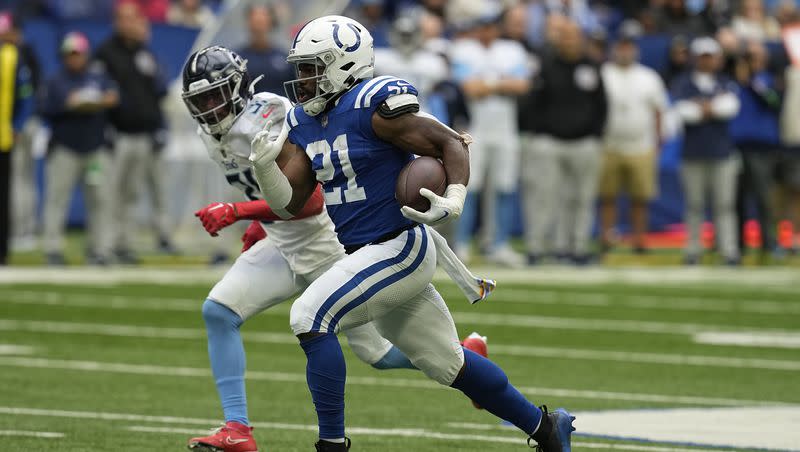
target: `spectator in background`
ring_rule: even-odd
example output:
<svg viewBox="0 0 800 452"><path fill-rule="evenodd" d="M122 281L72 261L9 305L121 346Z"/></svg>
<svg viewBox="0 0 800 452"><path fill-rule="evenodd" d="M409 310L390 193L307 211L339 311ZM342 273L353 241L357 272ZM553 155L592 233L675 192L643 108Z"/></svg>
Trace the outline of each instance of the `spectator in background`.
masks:
<svg viewBox="0 0 800 452"><path fill-rule="evenodd" d="M136 4L146 19L151 22L156 23L166 23L166 15L169 7L170 0L118 0L117 5L118 7L120 3L127 2L131 2Z"/></svg>
<svg viewBox="0 0 800 452"><path fill-rule="evenodd" d="M159 103L166 94L166 82L163 70L147 45L149 38L149 23L135 2L126 1L119 4L115 11L114 34L98 48L95 56L98 63L118 86L120 97L119 105L110 111L110 121L116 132L114 139L114 168L111 179L114 194L112 204L115 209L115 257L122 263L135 263L139 260L129 245L137 230L132 215L141 189L147 187L151 197L153 211L151 216L157 236L159 251L171 254L177 253L172 243L165 202L164 169L161 152L166 139L164 117Z"/></svg>
<svg viewBox="0 0 800 452"><path fill-rule="evenodd" d="M673 80L677 77L690 69L689 41L684 35L677 35L672 38L669 49L667 64L662 74L661 74L666 86L670 86Z"/></svg>
<svg viewBox="0 0 800 452"><path fill-rule="evenodd" d="M425 96L433 91L433 87L449 76L449 70L446 62L442 55L433 52L423 47L424 42L421 31L420 14L407 13L398 17L393 23L389 36L391 47L379 48L375 49L375 76L392 75L406 80L420 91L420 106L423 111L431 112Z"/></svg>
<svg viewBox="0 0 800 452"><path fill-rule="evenodd" d="M193 28L202 28L203 25L208 23L214 18L214 14L208 6L203 3L203 0L173 0L167 12L166 19L168 24Z"/></svg>
<svg viewBox="0 0 800 452"><path fill-rule="evenodd" d="M347 15L353 18L365 26L373 37L373 44L375 48L387 47L390 45L389 38L389 31L391 26L384 13L384 0L357 0L353 2L354 10Z"/></svg>
<svg viewBox="0 0 800 452"><path fill-rule="evenodd" d="M616 224L617 198L623 191L631 197L630 211L633 234L633 248L636 253L646 252L645 234L648 226L648 203L656 197L657 183L658 151L660 147L661 118L668 105L666 87L656 71L637 63L639 52L635 39L639 36L634 31L622 35L612 49L613 61L605 64L602 69L602 75L608 95L609 117L605 132L603 171L600 178L601 228L603 248L608 249L612 246L613 229Z"/></svg>
<svg viewBox="0 0 800 452"><path fill-rule="evenodd" d="M495 221L495 234L491 241L489 259L495 263L512 266L524 265L524 261L509 245L510 231L515 210L513 194L518 187L519 167L519 147L517 123L517 98L528 91L530 74L525 49L517 42L500 38L500 12L491 7L474 25L473 38L461 38L452 45L451 54L454 79L460 84L467 99L471 120L470 131L481 138L471 146L471 175L468 195L458 227L455 250L462 257L467 259L471 234L477 215L480 191L486 186L493 202L486 203L484 219L493 217Z"/></svg>
<svg viewBox="0 0 800 452"><path fill-rule="evenodd" d="M586 0L542 0L528 3L528 40L535 47L542 47L547 41L546 32L546 24L549 17L554 16L560 16L576 23L585 34L589 34L600 29L600 24L597 17L592 10Z"/></svg>
<svg viewBox="0 0 800 452"><path fill-rule="evenodd" d="M776 251L777 244L776 235L775 213L771 198L781 148L779 124L779 116L782 105L781 94L778 90L775 77L767 71L768 57L767 49L759 42L751 42L747 47L745 54L737 62L735 74L739 88L740 111L731 123L731 134L735 144L742 156L742 172L738 186L737 201L737 216L739 220L740 238L743 232L748 210L748 201L751 197L757 210L757 218L761 228L762 252ZM743 250L743 240L739 239L740 246Z"/></svg>
<svg viewBox="0 0 800 452"><path fill-rule="evenodd" d="M556 31L555 52L542 58L541 72L533 79L531 93L523 102L521 122L528 133L524 147L522 171L526 242L529 264L537 264L548 250L545 246L547 236L558 221L557 252L579 265L591 262L590 239L601 160L601 137L604 129L607 115L607 98L599 67L586 57L583 33L574 22L565 22Z"/></svg>
<svg viewBox="0 0 800 452"><path fill-rule="evenodd" d="M703 13L708 10L696 8L691 10L686 0L666 0L664 5L657 7L654 12L654 17L656 32L673 35L681 35L694 36L705 35L714 32L714 25L708 17Z"/></svg>
<svg viewBox="0 0 800 452"><path fill-rule="evenodd" d="M734 33L741 39L751 41L778 41L781 37L781 32L779 23L776 19L767 15L764 7L763 0L741 0L737 13L733 18L731 24Z"/></svg>
<svg viewBox="0 0 800 452"><path fill-rule="evenodd" d="M284 96L284 82L294 79L294 75L291 65L286 63L287 52L274 46L271 38L274 26L274 18L272 10L267 3L257 2L247 6L245 12L249 35L249 40L247 45L237 50L238 54L248 61L248 71L254 78L264 75L254 86L256 92L266 91Z"/></svg>
<svg viewBox="0 0 800 452"><path fill-rule="evenodd" d="M14 151L12 155L12 195L11 204L12 208L11 243L12 250L31 250L35 248L37 243L35 237L37 217L36 211L37 191L35 178L34 145L34 139L41 129L39 120L35 115L31 115L17 135ZM0 21L0 42L16 44L21 64L30 70L30 81L34 94L40 85L41 69L34 49L23 40L23 33L17 19L10 14L6 14Z"/></svg>
<svg viewBox="0 0 800 452"><path fill-rule="evenodd" d="M720 73L721 61L721 48L713 38L704 37L693 40L690 47L694 60L694 70L676 79L671 89L676 108L684 124L684 133L681 172L686 204L685 221L688 231L685 261L686 265L695 265L699 263L702 250L701 236L705 210L706 193L710 193L715 219L715 227L718 250L727 265L738 265L740 260L735 209L736 185L738 170L738 162L729 128L731 120L738 114L740 106L734 82Z"/></svg>
<svg viewBox="0 0 800 452"><path fill-rule="evenodd" d="M800 11L798 11L798 4L793 0L782 0L775 8L773 14L779 25L784 26L797 22L800 18Z"/></svg>
<svg viewBox="0 0 800 452"><path fill-rule="evenodd" d="M117 104L119 97L116 86L101 69L89 70L89 41L82 33L72 32L65 36L61 48L63 69L49 80L40 95L41 110L52 131L46 169L46 191L44 213L44 246L48 265L65 265L63 244L66 214L75 184L82 179L88 214L88 264L104 265L108 263L112 247L111 231L108 224L110 206L108 197L110 193L104 184L111 178L109 174L111 159L105 149L106 111Z"/></svg>
<svg viewBox="0 0 800 452"><path fill-rule="evenodd" d="M17 46L11 42L3 41L0 45L0 220L0 266L6 265L9 248L9 228L11 208L10 204L11 172L12 153L17 135L32 112L33 104L32 100L33 92L30 69L26 66ZM12 19L10 13L0 13L0 28L10 29Z"/></svg>

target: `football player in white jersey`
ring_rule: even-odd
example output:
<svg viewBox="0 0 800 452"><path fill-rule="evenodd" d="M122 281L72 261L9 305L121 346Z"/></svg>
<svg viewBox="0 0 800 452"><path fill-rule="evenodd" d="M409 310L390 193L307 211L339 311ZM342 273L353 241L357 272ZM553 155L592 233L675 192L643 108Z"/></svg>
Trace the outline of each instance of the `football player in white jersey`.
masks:
<svg viewBox="0 0 800 452"><path fill-rule="evenodd" d="M253 220L244 237L244 250L224 277L212 289L201 310L207 327L209 357L218 392L221 399L226 425L208 436L189 440L189 449L232 452L255 452L257 447L249 426L244 384L245 356L239 329L248 318L295 295L346 254L338 241L331 221L325 210L320 189L290 222L281 220L264 201L252 173L249 160L251 141L256 134L273 124L279 130L291 104L286 98L270 93L252 93L252 83L246 69L246 61L225 47L213 46L194 53L186 63L183 73L183 98L192 116L200 125L199 131L211 158L219 164L230 184L242 190L248 201L229 203L214 203L196 212L206 230L212 235L239 220ZM359 358L378 369L415 368L408 359L388 341L380 336L371 323L347 332L349 344Z"/></svg>

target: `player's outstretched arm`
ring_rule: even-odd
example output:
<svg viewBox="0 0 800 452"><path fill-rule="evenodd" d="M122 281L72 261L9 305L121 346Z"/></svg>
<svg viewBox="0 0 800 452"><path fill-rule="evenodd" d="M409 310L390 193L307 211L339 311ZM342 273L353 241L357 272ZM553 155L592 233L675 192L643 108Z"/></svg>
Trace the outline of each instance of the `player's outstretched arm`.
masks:
<svg viewBox="0 0 800 452"><path fill-rule="evenodd" d="M420 212L407 206L401 208L403 215L414 221L431 225L444 223L461 215L466 194L466 186L469 180L469 153L468 148L471 138L467 135L460 135L431 116L421 113L407 113L392 117L386 117L377 112L372 117L373 130L378 137L410 153L438 158L442 161L447 177L448 186L443 197L439 196L427 189L421 189L419 193L429 199L432 207L426 212Z"/></svg>
<svg viewBox="0 0 800 452"><path fill-rule="evenodd" d="M317 185L309 160L302 149L287 140L288 129L285 125L281 128L280 132L276 134L270 130L270 123L262 131L256 135L251 144L251 151L250 160L253 165L254 174L264 198L278 216L282 219L290 219L300 212L314 191Z"/></svg>

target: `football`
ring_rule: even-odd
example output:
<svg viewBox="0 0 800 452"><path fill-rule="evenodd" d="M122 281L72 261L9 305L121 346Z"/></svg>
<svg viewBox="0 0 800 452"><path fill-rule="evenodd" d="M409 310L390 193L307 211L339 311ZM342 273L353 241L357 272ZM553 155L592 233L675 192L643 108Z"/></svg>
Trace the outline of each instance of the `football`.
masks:
<svg viewBox="0 0 800 452"><path fill-rule="evenodd" d="M430 203L428 199L419 194L421 188L426 188L440 196L444 194L447 184L447 179L445 170L442 164L438 159L426 156L422 156L415 159L408 163L401 171L398 177L396 187L395 196L400 205L410 207L421 212L427 211L430 207Z"/></svg>

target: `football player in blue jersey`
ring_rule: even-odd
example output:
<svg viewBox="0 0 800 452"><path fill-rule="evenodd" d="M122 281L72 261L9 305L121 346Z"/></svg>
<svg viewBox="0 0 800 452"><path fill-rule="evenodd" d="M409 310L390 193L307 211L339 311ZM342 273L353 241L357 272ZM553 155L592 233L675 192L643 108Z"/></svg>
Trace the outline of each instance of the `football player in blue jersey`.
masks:
<svg viewBox="0 0 800 452"><path fill-rule="evenodd" d="M319 420L318 452L349 450L350 442L345 436L344 395L346 368L336 333L372 321L382 336L388 339L431 379L459 390L488 411L516 425L544 452L569 452L573 417L562 408L550 413L526 400L509 382L504 372L489 360L460 346L452 315L431 282L436 262L436 248L429 227L460 216L469 177L468 140L419 110L416 89L404 80L388 76L373 78L373 43L369 32L359 23L343 16L327 16L310 21L296 35L287 61L296 67L297 79L286 84L288 97L296 103L279 133L268 127L253 139L251 158L263 196L279 216L289 218L301 209L320 181L328 211L347 254L311 284L291 307L290 324L308 358L307 380ZM431 201L430 209L423 213L397 203L394 196L398 174L416 153L441 159L449 182L443 197L424 189L420 193Z"/></svg>

